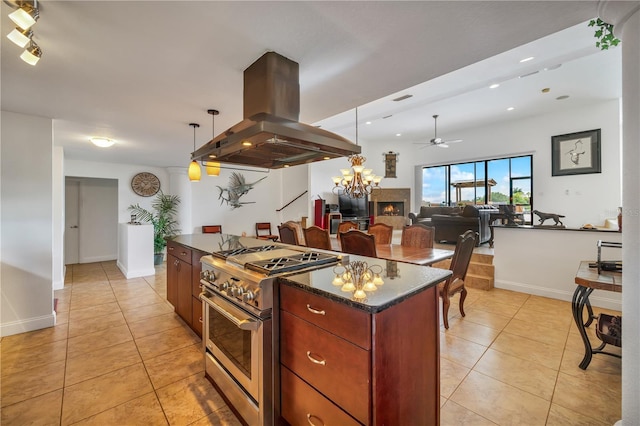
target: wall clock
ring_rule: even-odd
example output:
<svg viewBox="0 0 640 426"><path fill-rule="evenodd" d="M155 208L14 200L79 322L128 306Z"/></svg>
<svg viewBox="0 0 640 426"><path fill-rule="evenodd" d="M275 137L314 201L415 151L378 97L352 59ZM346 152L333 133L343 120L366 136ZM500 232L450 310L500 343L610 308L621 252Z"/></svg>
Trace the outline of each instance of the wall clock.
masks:
<svg viewBox="0 0 640 426"><path fill-rule="evenodd" d="M151 173L147 172L142 172L137 174L132 178L131 185L133 191L138 195L145 197L154 196L160 189L160 182L157 176Z"/></svg>

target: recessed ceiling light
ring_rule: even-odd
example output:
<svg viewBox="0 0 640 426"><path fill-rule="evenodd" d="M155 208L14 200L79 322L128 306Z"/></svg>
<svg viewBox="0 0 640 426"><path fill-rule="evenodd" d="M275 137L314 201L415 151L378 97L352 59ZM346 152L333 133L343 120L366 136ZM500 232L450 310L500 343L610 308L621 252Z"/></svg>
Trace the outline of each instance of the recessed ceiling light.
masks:
<svg viewBox="0 0 640 426"><path fill-rule="evenodd" d="M507 111L511 111L515 109L515 107L509 107L508 106Z"/></svg>
<svg viewBox="0 0 640 426"><path fill-rule="evenodd" d="M211 154L210 153L209 158L215 159L217 156L215 154Z"/></svg>
<svg viewBox="0 0 640 426"><path fill-rule="evenodd" d="M550 88L546 87L548 88L544 88L540 91L543 93L548 93L550 92Z"/></svg>
<svg viewBox="0 0 640 426"><path fill-rule="evenodd" d="M330 157L326 156L322 158L325 160L327 160L332 159Z"/></svg>
<svg viewBox="0 0 640 426"><path fill-rule="evenodd" d="M489 86L490 89L494 89L500 86L501 85L496 83Z"/></svg>
<svg viewBox="0 0 640 426"><path fill-rule="evenodd" d="M559 96L555 99L558 100L564 100L570 97L567 95L562 95L560 96Z"/></svg>
<svg viewBox="0 0 640 426"><path fill-rule="evenodd" d="M90 140L94 145L100 147L105 148L114 145L115 141L111 139L103 137L94 137L90 138Z"/></svg>
<svg viewBox="0 0 640 426"><path fill-rule="evenodd" d="M544 71L548 71L557 69L561 67L563 65L561 64L557 64L549 67L545 67L544 70Z"/></svg>
<svg viewBox="0 0 640 426"><path fill-rule="evenodd" d="M367 121L365 124L369 125L373 123L371 121Z"/></svg>
<svg viewBox="0 0 640 426"><path fill-rule="evenodd" d="M519 62L522 63L530 61L534 59L534 57L532 56L530 57L528 57L520 60Z"/></svg>
<svg viewBox="0 0 640 426"><path fill-rule="evenodd" d="M244 146L252 146L252 143L249 141L243 141L242 144Z"/></svg>
<svg viewBox="0 0 640 426"><path fill-rule="evenodd" d="M286 164L282 167L287 168L291 167L289 166L291 165Z"/></svg>
<svg viewBox="0 0 640 426"><path fill-rule="evenodd" d="M396 133L397 138L398 137L402 135L401 133Z"/></svg>
<svg viewBox="0 0 640 426"><path fill-rule="evenodd" d="M535 70L537 71L535 71L519 76L519 78L523 78L533 75L537 74L539 71Z"/></svg>

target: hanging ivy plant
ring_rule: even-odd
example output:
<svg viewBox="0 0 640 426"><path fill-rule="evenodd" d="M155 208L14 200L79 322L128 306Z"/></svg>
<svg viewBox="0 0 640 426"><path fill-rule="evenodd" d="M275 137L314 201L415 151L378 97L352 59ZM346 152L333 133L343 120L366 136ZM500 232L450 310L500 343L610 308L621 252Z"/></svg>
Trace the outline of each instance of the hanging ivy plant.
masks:
<svg viewBox="0 0 640 426"><path fill-rule="evenodd" d="M617 46L621 41L613 35L613 25L605 22L599 18L590 20L588 27L597 27L594 36L599 40L596 42L596 46L602 50L607 50L613 46Z"/></svg>

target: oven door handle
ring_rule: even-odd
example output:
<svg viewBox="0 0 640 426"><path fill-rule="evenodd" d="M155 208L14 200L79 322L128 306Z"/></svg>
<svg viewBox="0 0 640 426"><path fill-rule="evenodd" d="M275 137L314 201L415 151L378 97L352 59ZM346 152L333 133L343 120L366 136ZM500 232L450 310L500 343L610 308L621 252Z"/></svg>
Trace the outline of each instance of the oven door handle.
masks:
<svg viewBox="0 0 640 426"><path fill-rule="evenodd" d="M260 325L259 322L251 318L239 318L234 315L226 310L224 306L208 297L202 297L200 298L210 305L219 313L223 316L230 321L240 329L250 331L254 331L258 329Z"/></svg>

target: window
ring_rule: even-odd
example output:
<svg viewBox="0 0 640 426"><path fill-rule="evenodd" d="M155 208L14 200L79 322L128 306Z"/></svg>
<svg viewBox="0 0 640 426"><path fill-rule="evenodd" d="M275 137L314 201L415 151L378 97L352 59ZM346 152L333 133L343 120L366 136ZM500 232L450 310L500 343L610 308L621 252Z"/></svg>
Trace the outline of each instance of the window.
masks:
<svg viewBox="0 0 640 426"><path fill-rule="evenodd" d="M422 205L446 205L450 206L472 204L513 204L517 212L528 213L530 218L530 212L532 208L532 155L521 156L428 167L424 167L422 171Z"/></svg>

